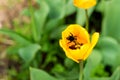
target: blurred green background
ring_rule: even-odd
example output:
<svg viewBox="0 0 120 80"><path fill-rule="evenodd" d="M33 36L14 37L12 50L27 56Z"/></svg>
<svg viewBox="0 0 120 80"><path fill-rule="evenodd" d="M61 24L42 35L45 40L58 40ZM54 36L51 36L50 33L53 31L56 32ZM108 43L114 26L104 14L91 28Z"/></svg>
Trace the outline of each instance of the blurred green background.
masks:
<svg viewBox="0 0 120 80"><path fill-rule="evenodd" d="M5 15L0 16L0 72L0 79L5 80L78 80L79 70L79 65L75 62L69 59L65 56L64 51L60 48L59 44L59 40L61 37L61 33L68 25L73 24L79 24L83 26L85 26L85 13L83 9L79 9L74 6L73 4L73 0L15 0L17 1L11 0L6 0L0 1L1 5L5 2L5 6L0 6L0 14L1 12ZM96 6L88 10L89 14L89 22L90 24L89 29L89 33L91 34L96 31L100 33L100 36L99 41L89 57L84 63L84 80L120 80L120 0L98 0ZM3 12L7 13L5 14Z"/></svg>

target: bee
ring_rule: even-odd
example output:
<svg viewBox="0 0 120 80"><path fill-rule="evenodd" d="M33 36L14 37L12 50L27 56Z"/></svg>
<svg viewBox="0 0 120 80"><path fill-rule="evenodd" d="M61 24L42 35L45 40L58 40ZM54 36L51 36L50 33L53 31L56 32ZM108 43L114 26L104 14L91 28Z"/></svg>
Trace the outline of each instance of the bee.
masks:
<svg viewBox="0 0 120 80"><path fill-rule="evenodd" d="M76 41L77 39L75 35L74 37L72 33L70 33L70 37L69 35L66 39L70 41L69 43L74 42L76 45Z"/></svg>
<svg viewBox="0 0 120 80"><path fill-rule="evenodd" d="M70 41L71 42L67 42L69 43L74 42L74 45L69 46L69 48L74 50L75 49L80 49L80 47L84 44L82 43L78 43L77 41L77 37L75 35L74 37L72 33L70 33L70 37L69 35L66 39Z"/></svg>
<svg viewBox="0 0 120 80"><path fill-rule="evenodd" d="M73 50L76 49L80 49L80 46L78 45L72 45L68 47Z"/></svg>

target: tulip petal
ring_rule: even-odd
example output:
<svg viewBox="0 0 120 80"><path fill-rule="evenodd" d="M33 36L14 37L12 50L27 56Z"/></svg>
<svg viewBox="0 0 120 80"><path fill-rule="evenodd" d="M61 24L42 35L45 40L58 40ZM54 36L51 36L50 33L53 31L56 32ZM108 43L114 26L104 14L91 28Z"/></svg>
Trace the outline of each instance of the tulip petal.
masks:
<svg viewBox="0 0 120 80"><path fill-rule="evenodd" d="M79 60L83 60L84 55L87 51L90 45L91 44L86 44L82 46L81 49L79 49L73 50L69 49L69 53L66 53L71 55L73 59L75 59L78 64Z"/></svg>
<svg viewBox="0 0 120 80"><path fill-rule="evenodd" d="M68 26L62 33L62 39L59 40L59 43L61 47L62 47L65 52L66 56L76 62L79 63L80 60L85 60L90 54L93 48L96 44L98 40L99 36L99 33L95 33L92 35L92 39L90 43L90 40L89 35L85 28L81 27L80 25L75 24Z"/></svg>
<svg viewBox="0 0 120 80"><path fill-rule="evenodd" d="M79 63L79 60L83 59L84 55L87 51L90 45L91 44L86 44L81 47L81 49L72 50L67 48L68 47L65 47L66 46L63 40L60 40L59 42L61 47L62 47L65 52L66 56L71 59L78 63ZM63 46L64 46L64 47L63 47Z"/></svg>
<svg viewBox="0 0 120 80"><path fill-rule="evenodd" d="M74 58L73 57L71 54L72 53L68 51L70 50L66 50L68 49L64 46L67 46L65 45L63 40L60 40L59 43L61 47L62 47L65 52L66 56L71 59L78 63L78 61Z"/></svg>
<svg viewBox="0 0 120 80"><path fill-rule="evenodd" d="M90 43L88 42L90 42L89 39L89 35L86 29L85 29L81 26L77 24L73 24L69 26L62 32L62 39L64 39L65 41L66 37L70 36L70 33L75 34L73 35L78 37L78 42Z"/></svg>
<svg viewBox="0 0 120 80"><path fill-rule="evenodd" d="M87 60L85 59L89 56L92 51L92 50L98 41L99 37L99 33L95 32L92 36L91 44L87 52L84 56L84 60Z"/></svg>
<svg viewBox="0 0 120 80"><path fill-rule="evenodd" d="M95 5L96 5L96 0L74 0L74 5L79 8L87 9Z"/></svg>

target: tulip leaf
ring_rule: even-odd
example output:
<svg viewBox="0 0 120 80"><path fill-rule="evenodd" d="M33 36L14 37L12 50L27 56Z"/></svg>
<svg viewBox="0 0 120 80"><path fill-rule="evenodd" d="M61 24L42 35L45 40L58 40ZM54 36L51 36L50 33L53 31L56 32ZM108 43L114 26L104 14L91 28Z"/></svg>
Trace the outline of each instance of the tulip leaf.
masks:
<svg viewBox="0 0 120 80"><path fill-rule="evenodd" d="M74 66L73 66L66 71L65 69L64 72L60 73L57 73L56 71L52 72L54 73L58 80L77 80L79 75L79 71L78 66L79 65L75 66L75 63ZM58 68L57 67L57 69L58 69Z"/></svg>
<svg viewBox="0 0 120 80"><path fill-rule="evenodd" d="M111 77L110 80L120 80L120 65L115 71Z"/></svg>
<svg viewBox="0 0 120 80"><path fill-rule="evenodd" d="M102 34L105 36L110 36L116 39L120 42L120 21L119 23L120 19L119 16L120 18L120 9L119 11L120 4L119 6L120 0L111 0L107 2L106 1L106 6L105 10L104 17L102 25Z"/></svg>
<svg viewBox="0 0 120 80"><path fill-rule="evenodd" d="M65 1L57 0L52 0L54 1L48 0L46 0L47 5L49 6L50 10L48 17L48 21L46 23L45 27L45 31L47 31L47 32L52 30L59 26L61 24L62 20L65 16Z"/></svg>
<svg viewBox="0 0 120 80"><path fill-rule="evenodd" d="M36 44L31 44L27 46L19 49L19 54L22 59L27 63L29 63L35 56L35 55L40 48L40 45Z"/></svg>
<svg viewBox="0 0 120 80"><path fill-rule="evenodd" d="M102 37L99 39L98 46L103 57L104 62L105 64L113 66L114 68L118 66L119 64L120 66L120 61L119 63L120 59L119 56L120 58L120 52L119 48L120 46L117 41L113 38L109 37Z"/></svg>
<svg viewBox="0 0 120 80"><path fill-rule="evenodd" d="M84 26L85 20L86 22L85 10L83 9L77 9L76 22L76 23L82 25L80 26ZM90 16L94 10L94 8L92 8L88 10L88 15Z"/></svg>
<svg viewBox="0 0 120 80"><path fill-rule="evenodd" d="M48 17L51 19L54 19L59 18L59 19L64 17L65 15L65 1L57 0L52 0L54 1L48 0L46 0L46 2L50 8L50 12Z"/></svg>
<svg viewBox="0 0 120 80"><path fill-rule="evenodd" d="M31 5L30 10L27 8L24 9L22 13L23 14L29 16L31 16L31 29L33 37L33 38L36 42L40 42L39 41L41 37L42 31L43 33L43 28L45 25L45 23L49 13L49 7L46 2L47 1L41 0L36 0L38 4L39 7L36 9L34 9Z"/></svg>
<svg viewBox="0 0 120 80"><path fill-rule="evenodd" d="M76 11L76 8L73 4L73 0L67 0L67 2L65 6L66 6L65 10L68 10L66 12L66 16L68 16L72 14Z"/></svg>
<svg viewBox="0 0 120 80"><path fill-rule="evenodd" d="M118 67L114 72L111 77L99 77L88 79L91 80L120 80L120 67Z"/></svg>
<svg viewBox="0 0 120 80"><path fill-rule="evenodd" d="M55 78L49 75L49 74L42 70L33 68L30 68L30 76L31 80L59 80Z"/></svg>
<svg viewBox="0 0 120 80"><path fill-rule="evenodd" d="M43 28L45 25L45 23L49 13L49 7L47 3L45 3L47 2L43 0L39 2L40 5L40 9L38 10L34 13L36 26L37 34L39 34L38 36L39 38L44 30L43 29ZM37 1L38 1L39 0L37 0Z"/></svg>
<svg viewBox="0 0 120 80"><path fill-rule="evenodd" d="M110 80L110 78L108 77L100 77L102 78L95 77L97 78L92 78L88 80Z"/></svg>
<svg viewBox="0 0 120 80"><path fill-rule="evenodd" d="M62 25L64 26L61 26L54 30L53 31L50 36L52 38L56 38L57 39L61 38L61 34L62 32L66 27L66 25Z"/></svg>
<svg viewBox="0 0 120 80"><path fill-rule="evenodd" d="M73 60L72 60L68 58L66 58L64 62L65 67L70 68L71 66L72 68L74 64Z"/></svg>
<svg viewBox="0 0 120 80"><path fill-rule="evenodd" d="M25 37L20 34L19 34L16 32L11 30L5 29L0 29L0 33L8 36L20 44L25 45L29 45L31 42L25 38Z"/></svg>
<svg viewBox="0 0 120 80"><path fill-rule="evenodd" d="M51 30L55 29L55 27L58 27L60 23L61 20L59 19L51 19L53 20L49 20L46 24L45 31L48 32L53 31Z"/></svg>
<svg viewBox="0 0 120 80"><path fill-rule="evenodd" d="M87 80L91 77L92 73L97 66L99 66L100 63L102 59L102 57L99 51L97 50L93 50L93 51L89 57L85 66L84 71L84 76L85 80Z"/></svg>

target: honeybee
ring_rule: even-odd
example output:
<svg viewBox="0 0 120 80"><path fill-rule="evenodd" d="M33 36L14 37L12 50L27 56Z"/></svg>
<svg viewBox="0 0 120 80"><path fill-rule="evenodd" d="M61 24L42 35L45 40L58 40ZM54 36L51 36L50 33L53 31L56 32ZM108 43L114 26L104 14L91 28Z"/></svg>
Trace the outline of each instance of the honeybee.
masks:
<svg viewBox="0 0 120 80"><path fill-rule="evenodd" d="M70 33L70 37L69 35L66 39L70 41L69 43L74 42L76 45L76 41L77 39L75 35L74 37L72 33Z"/></svg>
<svg viewBox="0 0 120 80"><path fill-rule="evenodd" d="M80 45L72 45L68 47L73 50L76 49L80 49Z"/></svg>
<svg viewBox="0 0 120 80"><path fill-rule="evenodd" d="M74 42L74 44L68 47L71 49L80 49L80 47L84 44L82 43L78 43L77 41L77 37L75 35L74 37L72 33L70 33L70 37L69 35L66 39L70 41L71 42L67 42L69 43Z"/></svg>

